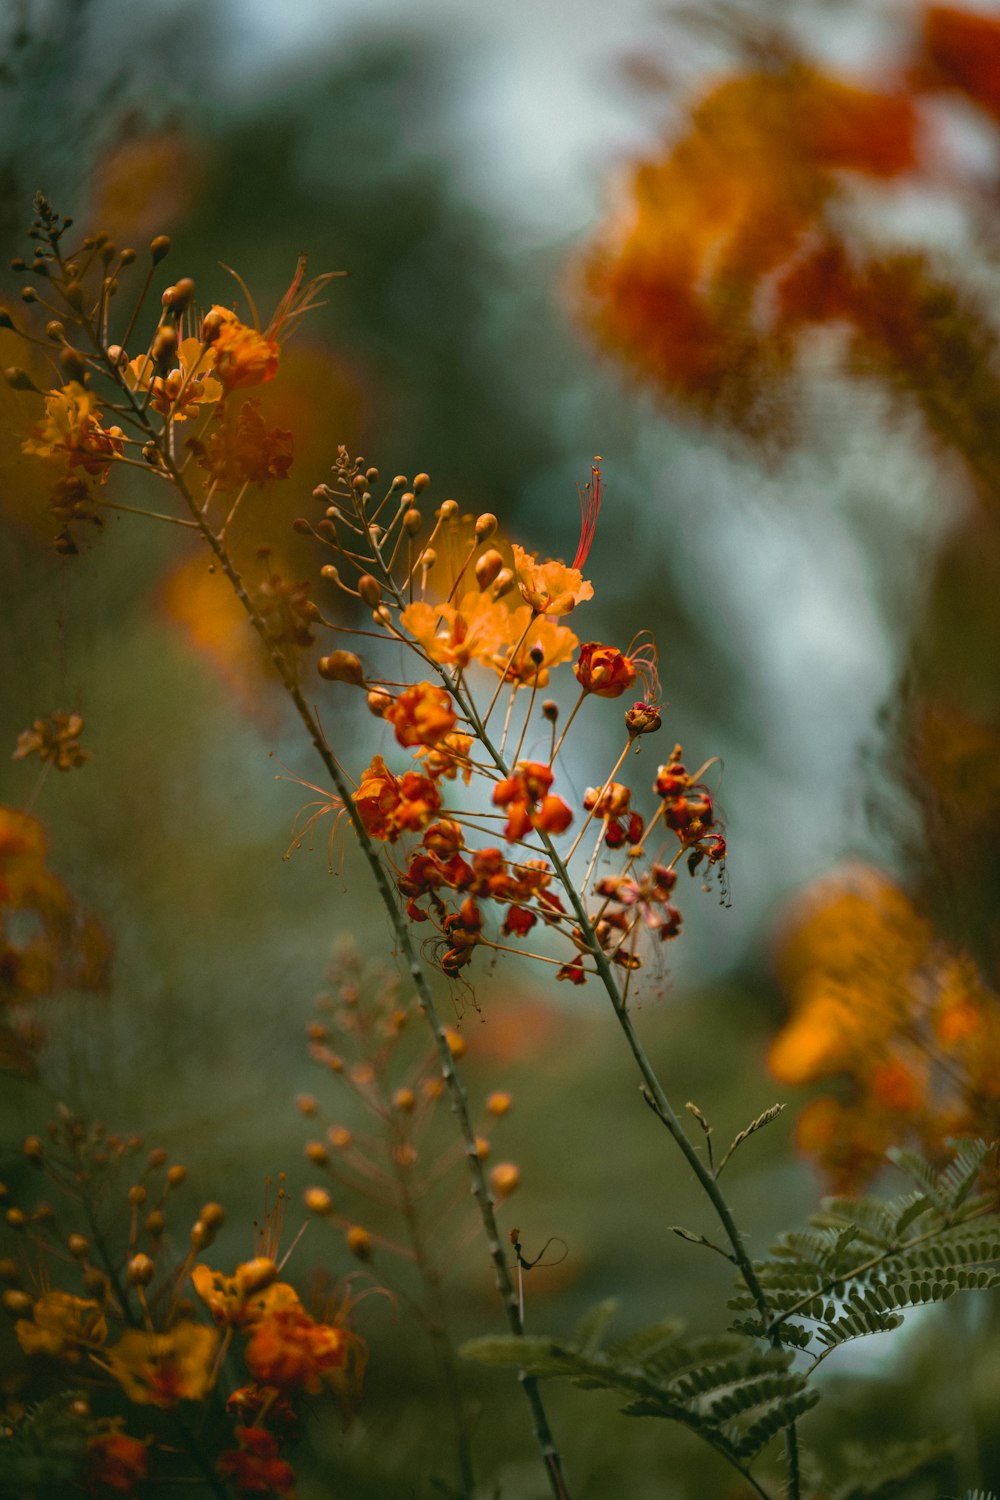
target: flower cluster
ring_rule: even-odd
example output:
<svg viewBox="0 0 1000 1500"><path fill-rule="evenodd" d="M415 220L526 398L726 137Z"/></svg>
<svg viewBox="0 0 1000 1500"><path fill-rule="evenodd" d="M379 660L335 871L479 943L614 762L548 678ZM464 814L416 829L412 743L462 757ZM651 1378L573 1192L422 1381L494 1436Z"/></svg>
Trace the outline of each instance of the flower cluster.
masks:
<svg viewBox="0 0 1000 1500"><path fill-rule="evenodd" d="M342 624L325 605L317 624L404 646L414 663L412 680L389 681L368 658L341 647L320 658L319 674L328 681L363 689L369 710L391 730L394 744L379 751L360 775L350 809L329 797L325 807L341 818L347 810L369 838L389 847L408 843L391 864L410 919L437 930L426 946L449 977L465 973L479 950L509 949L557 965L558 977L580 983L614 963L630 972L642 965L641 931L654 928L661 939L678 934L680 914L650 920L677 860L686 855L691 869L722 865L726 851L712 795L702 779L708 766L692 775L684 768L678 746L653 779L654 802L647 815L633 805L636 791L619 778L624 762L660 724L656 648L645 632L626 649L579 638L565 621L594 594L582 571L597 515L601 476L597 460L581 496L582 536L573 565L539 558L503 538L495 515L467 516L449 499L424 518L428 476L397 476L377 498L378 471L342 451L332 482L314 492L324 511L318 523L297 522L338 558L320 569L343 603L353 598L367 613L369 624ZM570 795L560 776L568 733L588 701L623 699L641 680L646 696L625 712L625 746L610 772L581 799ZM571 667L579 695L561 730L559 703L542 695L561 666ZM571 954L535 953L521 945L531 930L546 931ZM568 868L592 825L596 840L582 882ZM605 876L640 894L611 898ZM409 767L391 762L401 747L411 755ZM548 752L523 754L542 737ZM621 869L608 877L605 866L614 857Z"/></svg>
<svg viewBox="0 0 1000 1500"><path fill-rule="evenodd" d="M983 449L996 428L998 397L984 373L976 382L990 397L987 409L954 384L955 373L978 367L958 346L975 346L976 310L969 305L948 309L948 287L927 255L881 255L869 236L852 230L850 209L860 183L880 182L912 190L948 144L927 102L959 90L991 126L1000 120L1000 22L994 17L946 5L919 10L899 62L860 82L806 61L793 41L767 62L717 79L696 101L681 135L632 168L617 212L602 226L581 268L578 291L582 316L599 342L669 400L703 420L722 423L772 450L788 443L795 425L793 377L802 340L819 325L845 327L853 347L849 368L871 368L916 399L938 440ZM926 340L928 324L941 324Z"/></svg>
<svg viewBox="0 0 1000 1500"><path fill-rule="evenodd" d="M989 1139L1000 1134L1000 999L987 988L970 957L943 942L906 892L886 876L868 867L855 865L824 878L805 894L790 914L778 953L779 971L791 1005L791 1018L774 1040L769 1053L769 1069L783 1084L804 1085L821 1079L840 1080L841 1092L817 1097L804 1109L797 1126L799 1146L817 1161L835 1192L860 1192L879 1169L889 1146L914 1141L933 1158L945 1159L948 1138L973 1134Z"/></svg>
<svg viewBox="0 0 1000 1500"><path fill-rule="evenodd" d="M295 1399L328 1385L346 1405L358 1399L366 1347L348 1325L349 1302L329 1304L313 1315L279 1273L277 1241L285 1204L282 1189L274 1209L266 1209L254 1255L228 1275L199 1262L222 1226L225 1211L217 1202L204 1203L190 1229L188 1251L178 1262L170 1249L170 1209L188 1174L160 1148L145 1153L138 1137L125 1139L62 1111L44 1138L30 1137L23 1143L26 1157L84 1220L79 1227L50 1203L6 1207L7 1231L21 1240L21 1254L0 1260L4 1308L13 1319L16 1340L29 1365L22 1377L24 1392L42 1394L54 1375L65 1373L89 1392L78 1404L78 1479L93 1494L131 1494L142 1480L176 1472L177 1437L188 1430L169 1421L184 1403L214 1403L232 1424L234 1447L220 1447L212 1467L239 1494L293 1495L295 1472L281 1450L296 1431ZM52 1284L52 1266L62 1264L68 1285ZM199 1448L189 1458L205 1475L205 1453ZM124 1400L132 1410L128 1417L113 1414ZM5 1419L23 1424L31 1416L23 1405L20 1416Z"/></svg>

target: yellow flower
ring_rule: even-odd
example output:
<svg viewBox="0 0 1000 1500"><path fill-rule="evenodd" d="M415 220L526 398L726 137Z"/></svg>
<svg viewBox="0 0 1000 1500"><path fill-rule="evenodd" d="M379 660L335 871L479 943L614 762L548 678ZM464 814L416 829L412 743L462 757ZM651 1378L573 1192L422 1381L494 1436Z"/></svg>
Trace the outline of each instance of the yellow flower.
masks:
<svg viewBox="0 0 1000 1500"><path fill-rule="evenodd" d="M157 412L179 422L197 414L199 405L221 401L223 394L222 384L209 373L205 348L197 337L182 340L177 349L177 366L165 374L157 374L154 361L148 353L135 358L127 366L124 378L131 390L152 391L151 405Z"/></svg>
<svg viewBox="0 0 1000 1500"><path fill-rule="evenodd" d="M556 624L549 614L566 612L556 610L532 618L532 610L523 605L511 614L511 634L516 648L513 655L506 647L492 656L492 664L503 680L541 689L548 685L550 669L570 660L579 644L578 638L569 628Z"/></svg>
<svg viewBox="0 0 1000 1500"><path fill-rule="evenodd" d="M15 1332L22 1349L27 1354L41 1353L57 1356L62 1355L73 1359L78 1358L79 1346L90 1348L101 1347L107 1336L107 1325L102 1309L96 1301L77 1298L58 1289L44 1294L33 1306L33 1322L23 1318L15 1324Z"/></svg>
<svg viewBox="0 0 1000 1500"><path fill-rule="evenodd" d="M99 404L90 391L77 381L71 381L65 387L51 390L46 399L45 419L35 427L34 432L22 445L24 452L39 457L63 457L69 467L79 465L89 474L100 477L104 483L113 460L124 452L124 434L121 428L114 426L105 430L101 425Z"/></svg>
<svg viewBox="0 0 1000 1500"><path fill-rule="evenodd" d="M127 1397L138 1404L152 1404L168 1409L182 1399L198 1400L214 1385L215 1361L219 1340L218 1330L190 1321L182 1321L166 1334L151 1333L138 1329L127 1329L116 1346L106 1351L107 1367L119 1382Z"/></svg>
<svg viewBox="0 0 1000 1500"><path fill-rule="evenodd" d="M514 573L522 597L536 613L560 616L570 613L577 604L593 598L593 586L582 578L581 572L558 561L538 562L536 558L517 544L512 544Z"/></svg>
<svg viewBox="0 0 1000 1500"><path fill-rule="evenodd" d="M493 600L487 592L471 591L462 598L457 607L451 604L431 605L423 601L412 602L400 613L400 624L418 641L432 661L464 668L474 661L489 663L505 644L510 645L517 638L512 633L512 613L504 602Z"/></svg>
<svg viewBox="0 0 1000 1500"><path fill-rule="evenodd" d="M292 1286L275 1281L277 1269L273 1261L266 1257L258 1257L237 1267L235 1275L228 1277L203 1265L196 1266L190 1275L196 1292L209 1309L216 1325L243 1328L252 1327L263 1316L280 1308L299 1305L298 1295Z"/></svg>

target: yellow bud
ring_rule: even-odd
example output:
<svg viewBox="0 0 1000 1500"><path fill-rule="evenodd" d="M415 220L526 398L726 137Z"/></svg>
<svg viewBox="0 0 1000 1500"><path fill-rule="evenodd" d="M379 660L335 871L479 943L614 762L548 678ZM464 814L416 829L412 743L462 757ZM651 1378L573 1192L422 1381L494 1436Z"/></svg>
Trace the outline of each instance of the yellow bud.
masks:
<svg viewBox="0 0 1000 1500"><path fill-rule="evenodd" d="M444 1035L453 1058L459 1059L463 1057L467 1049L467 1044L464 1037L456 1029L446 1026Z"/></svg>
<svg viewBox="0 0 1000 1500"><path fill-rule="evenodd" d="M477 540L483 541L489 538L496 530L498 522L496 516L491 513L484 513L477 518L475 525L475 536Z"/></svg>
<svg viewBox="0 0 1000 1500"><path fill-rule="evenodd" d="M305 1153L307 1159L317 1165L325 1165L329 1159L328 1152L322 1143L317 1141L311 1141L306 1144Z"/></svg>
<svg viewBox="0 0 1000 1500"><path fill-rule="evenodd" d="M364 603L374 610L381 602L381 588L376 578L369 574L364 574L359 578L357 592Z"/></svg>
<svg viewBox="0 0 1000 1500"><path fill-rule="evenodd" d="M329 1215L333 1209L333 1203L330 1194L324 1189L320 1187L311 1187L304 1192L304 1202L308 1211L319 1216Z"/></svg>
<svg viewBox="0 0 1000 1500"><path fill-rule="evenodd" d="M317 667L320 676L329 681L342 681L358 686L364 686L364 673L360 659L355 653L344 650L336 650L318 660Z"/></svg>
<svg viewBox="0 0 1000 1500"><path fill-rule="evenodd" d="M480 590L485 590L493 584L503 569L503 556L495 549L490 549L479 557L475 564L475 574Z"/></svg>
<svg viewBox="0 0 1000 1500"><path fill-rule="evenodd" d="M489 1095L486 1105L488 1112L499 1119L510 1111L513 1102L511 1094L505 1091L495 1091Z"/></svg>
<svg viewBox="0 0 1000 1500"><path fill-rule="evenodd" d="M512 1162L503 1162L496 1165L490 1173L489 1180L491 1189L498 1199L503 1199L510 1195L518 1186L520 1181L520 1169Z"/></svg>
<svg viewBox="0 0 1000 1500"><path fill-rule="evenodd" d="M346 1231L346 1240L349 1251L357 1258L364 1261L370 1260L373 1252L373 1246L371 1234L363 1226L353 1225Z"/></svg>
<svg viewBox="0 0 1000 1500"><path fill-rule="evenodd" d="M396 1109L404 1113L411 1113L415 1107L416 1101L416 1097L412 1089L406 1088L400 1088L393 1094L393 1103Z"/></svg>
<svg viewBox="0 0 1000 1500"><path fill-rule="evenodd" d="M89 1241L83 1234L73 1233L67 1238L67 1248L70 1255L77 1259L83 1260L88 1256L90 1249Z"/></svg>
<svg viewBox="0 0 1000 1500"><path fill-rule="evenodd" d="M202 1206L199 1217L202 1223L212 1230L216 1230L224 1223L225 1213L223 1206L216 1202L209 1202Z"/></svg>

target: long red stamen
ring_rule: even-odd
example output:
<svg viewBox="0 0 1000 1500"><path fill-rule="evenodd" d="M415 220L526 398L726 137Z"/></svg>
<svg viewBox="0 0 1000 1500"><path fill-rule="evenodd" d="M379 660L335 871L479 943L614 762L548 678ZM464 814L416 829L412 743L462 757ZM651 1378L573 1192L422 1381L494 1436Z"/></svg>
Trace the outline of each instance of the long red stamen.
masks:
<svg viewBox="0 0 1000 1500"><path fill-rule="evenodd" d="M581 569L586 561L594 538L601 502L601 457L596 455L591 470L591 480L582 489L578 486L581 515L581 536L572 564L573 569Z"/></svg>

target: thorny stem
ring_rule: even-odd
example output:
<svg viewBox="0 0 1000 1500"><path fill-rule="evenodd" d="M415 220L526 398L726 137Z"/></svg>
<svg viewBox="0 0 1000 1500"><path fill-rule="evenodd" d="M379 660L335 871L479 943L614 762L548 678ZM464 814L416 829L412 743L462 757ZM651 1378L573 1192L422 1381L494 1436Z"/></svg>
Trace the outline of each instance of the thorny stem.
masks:
<svg viewBox="0 0 1000 1500"><path fill-rule="evenodd" d="M539 829L541 841L571 905L582 934L644 1082L647 1100L681 1151L714 1208L732 1248L733 1259L767 1327L771 1319L770 1308L734 1217L714 1176L688 1138L662 1086L633 1025L631 1014L619 988L608 957L597 938L583 901L549 834ZM469 696L455 683L445 668L440 669L441 675L475 729L481 742L504 777L511 774L501 752L495 747ZM794 1424L785 1429L788 1500L800 1500L801 1488L796 1431ZM781 1348L777 1334L769 1332L770 1343Z"/></svg>
<svg viewBox="0 0 1000 1500"><path fill-rule="evenodd" d="M416 992L435 1039L440 1069L462 1136L475 1196L511 1333L523 1335L517 1296L499 1235L490 1194L478 1152L465 1089L455 1069L449 1043L428 980L378 854L358 814L351 789L316 720L287 661L277 644L269 639L266 626L222 542L208 524L169 454L163 457L174 484L271 657L286 690L340 797L387 911ZM519 1377L531 1410L534 1428L555 1500L569 1500L561 1463L536 1380L522 1371Z"/></svg>

